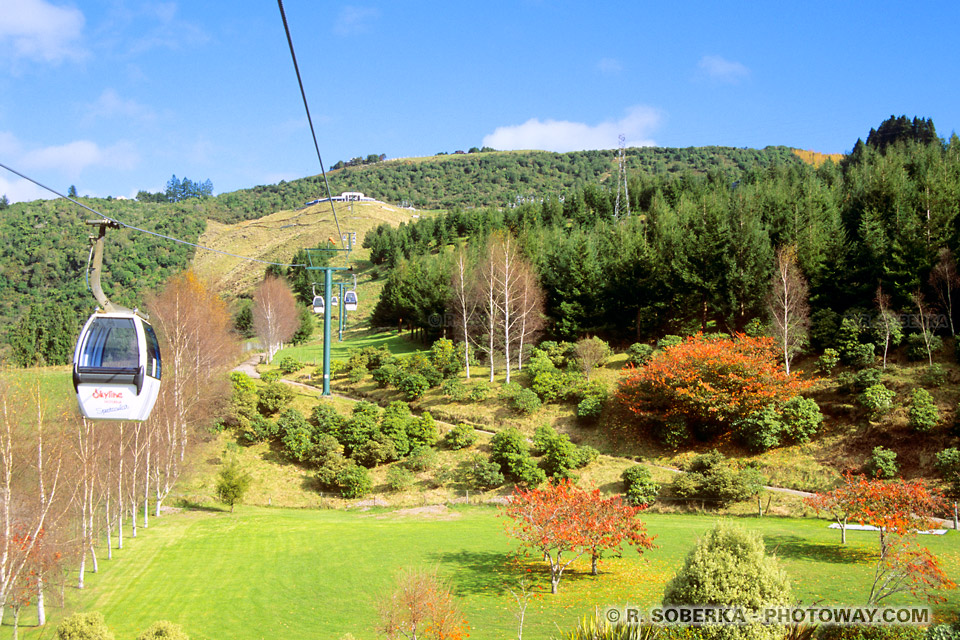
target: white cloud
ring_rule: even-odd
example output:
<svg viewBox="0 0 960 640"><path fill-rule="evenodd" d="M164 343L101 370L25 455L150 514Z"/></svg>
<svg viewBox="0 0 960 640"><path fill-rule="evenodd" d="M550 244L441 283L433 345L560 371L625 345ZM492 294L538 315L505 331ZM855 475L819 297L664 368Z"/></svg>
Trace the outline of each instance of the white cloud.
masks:
<svg viewBox="0 0 960 640"><path fill-rule="evenodd" d="M373 22L380 18L380 13L378 9L366 7L346 6L340 12L333 26L334 33L340 36L349 36L361 34L369 32Z"/></svg>
<svg viewBox="0 0 960 640"><path fill-rule="evenodd" d="M76 7L57 6L43 0L6 0L0 25L0 44L5 50L7 45L12 46L13 59L22 58L53 63L84 58L86 53L79 41L85 22L84 14Z"/></svg>
<svg viewBox="0 0 960 640"><path fill-rule="evenodd" d="M649 137L662 120L659 110L644 106L635 106L628 109L626 116L617 121L606 121L595 125L566 121L531 119L520 125L499 127L491 134L484 137L482 145L501 150L517 150L524 149L560 152L594 149L609 149L617 147L619 134L625 135L627 146L634 147L656 145Z"/></svg>
<svg viewBox="0 0 960 640"><path fill-rule="evenodd" d="M122 170L132 169L139 161L139 156L130 143L122 142L103 148L91 141L79 140L60 145L31 150L24 153L21 162L25 168L31 169L62 172L71 180L76 179L86 168L96 166Z"/></svg>
<svg viewBox="0 0 960 640"><path fill-rule="evenodd" d="M123 118L145 124L153 123L156 119L156 114L152 108L132 100L121 98L114 89L105 89L97 101L88 107L85 117L87 121L99 119L112 119Z"/></svg>
<svg viewBox="0 0 960 640"><path fill-rule="evenodd" d="M750 74L750 70L745 66L738 62L728 60L720 56L712 55L705 55L699 60L698 67L701 73L711 80L722 83L731 84L737 84L742 80L746 79Z"/></svg>
<svg viewBox="0 0 960 640"><path fill-rule="evenodd" d="M604 75L618 75L622 70L622 64L618 59L612 58L603 58L598 62L597 67L600 72Z"/></svg>

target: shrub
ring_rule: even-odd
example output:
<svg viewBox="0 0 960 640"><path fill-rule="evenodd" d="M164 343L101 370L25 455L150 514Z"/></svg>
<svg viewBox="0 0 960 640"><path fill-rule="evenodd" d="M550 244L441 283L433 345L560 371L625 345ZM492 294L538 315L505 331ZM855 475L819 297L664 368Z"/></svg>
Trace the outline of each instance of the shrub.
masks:
<svg viewBox="0 0 960 640"><path fill-rule="evenodd" d="M269 416L277 413L285 409L292 401L295 395L293 390L288 384L277 382L270 382L260 388L258 392L258 411L263 415Z"/></svg>
<svg viewBox="0 0 960 640"><path fill-rule="evenodd" d="M437 453L433 448L424 446L417 446L401 464L412 472L422 472L431 470L436 466L438 459Z"/></svg>
<svg viewBox="0 0 960 640"><path fill-rule="evenodd" d="M656 499L660 489L660 485L653 481L649 469L642 465L635 465L624 470L621 475L624 486L624 493L628 502L635 506L646 506L653 503Z"/></svg>
<svg viewBox="0 0 960 640"><path fill-rule="evenodd" d="M425 411L420 417L415 417L408 423L407 434L410 443L411 449L420 446L430 447L436 444L439 434L438 428L431 414Z"/></svg>
<svg viewBox="0 0 960 640"><path fill-rule="evenodd" d="M922 333L915 333L906 336L906 355L909 360L914 361L928 360L928 348ZM928 332L927 339L929 342L929 350L931 354L938 352L943 347L943 340L938 336Z"/></svg>
<svg viewBox="0 0 960 640"><path fill-rule="evenodd" d="M874 364L876 360L875 347L874 343L857 343L850 346L844 353L844 358L851 366L858 367L868 367Z"/></svg>
<svg viewBox="0 0 960 640"><path fill-rule="evenodd" d="M345 457L343 453L343 446L335 442L331 442L331 436L323 436L317 449L320 454L317 461L319 466L315 476L319 487L324 490L335 491L340 491L339 478L340 474L349 466L356 466L355 462Z"/></svg>
<svg viewBox="0 0 960 640"><path fill-rule="evenodd" d="M460 378L452 377L444 380L441 384L441 390L444 395L454 402L461 402L467 398L467 390Z"/></svg>
<svg viewBox="0 0 960 640"><path fill-rule="evenodd" d="M288 455L296 461L305 461L311 456L313 447L313 428L297 409L289 408L277 420L277 431Z"/></svg>
<svg viewBox="0 0 960 640"><path fill-rule="evenodd" d="M272 370L264 372L260 375L260 379L262 383L267 384L278 382L282 376L278 370Z"/></svg>
<svg viewBox="0 0 960 640"><path fill-rule="evenodd" d="M490 391L490 387L488 381L480 380L475 383L469 393L469 399L474 402L482 402L488 398Z"/></svg>
<svg viewBox="0 0 960 640"><path fill-rule="evenodd" d="M894 399L896 395L894 391L887 389L883 384L876 384L864 390L858 398L860 404L869 410L873 419L878 419L892 408Z"/></svg>
<svg viewBox="0 0 960 640"><path fill-rule="evenodd" d="M181 626L172 622L165 620L161 620L154 623L147 629L137 636L137 640L189 640L189 636L186 634Z"/></svg>
<svg viewBox="0 0 960 640"><path fill-rule="evenodd" d="M431 348L430 361L434 368L439 371L442 377L449 378L456 375L464 368L464 364L462 360L462 350L458 350L452 340L441 338L434 342Z"/></svg>
<svg viewBox="0 0 960 640"><path fill-rule="evenodd" d="M557 478L568 477L569 471L576 466L576 447L566 434L559 434L550 427L546 427L551 433L545 433L539 448L543 455L540 465L548 477Z"/></svg>
<svg viewBox="0 0 960 640"><path fill-rule="evenodd" d="M839 353L834 349L827 347L817 361L817 368L818 372L824 375L829 375L832 370L840 363L840 358Z"/></svg>
<svg viewBox="0 0 960 640"><path fill-rule="evenodd" d="M946 382L947 376L947 372L940 363L934 363L926 368L921 378L921 383L925 386L936 388L940 387Z"/></svg>
<svg viewBox="0 0 960 640"><path fill-rule="evenodd" d="M363 497L369 493L372 488L372 483L367 469L356 464L348 464L337 472L336 477L336 484L344 498L351 499Z"/></svg>
<svg viewBox="0 0 960 640"><path fill-rule="evenodd" d="M525 438L515 427L499 432L491 439L491 460L499 466L504 475L516 482L535 486L541 483L545 478L544 472L538 468L530 456Z"/></svg>
<svg viewBox="0 0 960 640"><path fill-rule="evenodd" d="M656 436L663 445L671 449L676 450L689 441L691 434L687 426L686 422L682 417L676 416L669 419L658 424L656 430Z"/></svg>
<svg viewBox="0 0 960 640"><path fill-rule="evenodd" d="M751 338L741 335L733 339L696 335L681 343L657 352L643 368L623 370L616 399L628 410L642 416L652 412L665 418L682 417L690 428L708 436L727 429L737 420L753 413L772 403L784 402L810 386L810 382L785 373L769 338Z"/></svg>
<svg viewBox="0 0 960 640"><path fill-rule="evenodd" d="M529 389L522 389L511 399L511 404L514 410L523 415L529 415L536 412L541 408L542 404L540 399L535 392Z"/></svg>
<svg viewBox="0 0 960 640"><path fill-rule="evenodd" d="M504 484L504 477L500 465L488 459L480 453L475 453L460 463L454 475L457 481L465 485L468 489L482 491L489 490Z"/></svg>
<svg viewBox="0 0 960 640"><path fill-rule="evenodd" d="M856 383L856 374L849 371L841 371L836 377L839 392L848 394L857 392Z"/></svg>
<svg viewBox="0 0 960 640"><path fill-rule="evenodd" d="M685 472L679 475L672 484L673 493L680 499L704 501L720 508L735 502L744 500L756 494L763 487L759 473L753 469L738 470L717 450L708 453L699 455L692 460Z"/></svg>
<svg viewBox="0 0 960 640"><path fill-rule="evenodd" d="M898 465L896 461L897 453L881 446L878 446L873 449L871 456L864 466L864 471L870 478L887 479L891 479L897 476L898 470Z"/></svg>
<svg viewBox="0 0 960 640"><path fill-rule="evenodd" d="M960 450L954 447L939 451L936 457L936 469L948 486L946 492L949 497L954 500L960 499Z"/></svg>
<svg viewBox="0 0 960 640"><path fill-rule="evenodd" d="M380 426L380 431L384 438L392 442L397 456L402 457L406 456L411 448L409 433L411 429L411 424L416 418L412 415L409 405L403 401L394 401L383 411Z"/></svg>
<svg viewBox="0 0 960 640"><path fill-rule="evenodd" d="M372 468L384 463L391 462L398 459L399 457L394 443L387 438L381 433L378 438L368 440L362 444L353 453L352 457L359 463L365 467Z"/></svg>
<svg viewBox="0 0 960 640"><path fill-rule="evenodd" d="M653 348L651 345L644 343L634 343L626 350L627 356L626 364L636 366L641 366L647 362L653 353Z"/></svg>
<svg viewBox="0 0 960 640"><path fill-rule="evenodd" d="M574 348L577 361L583 373L589 378L593 369L604 365L614 353L606 342L597 336L588 338L584 338L578 341Z"/></svg>
<svg viewBox="0 0 960 640"><path fill-rule="evenodd" d="M246 444L254 444L266 441L276 436L278 432L277 424L261 415L257 414L248 424L245 428L242 425L238 426L237 436L240 442Z"/></svg>
<svg viewBox="0 0 960 640"><path fill-rule="evenodd" d="M767 557L761 534L719 522L714 529L698 540L674 578L666 585L663 598L664 605L708 605L738 607L760 614L762 608L774 606L788 606L791 602L790 582L775 558ZM698 628L698 635L704 640L779 640L783 635L783 628L756 623L751 625L709 625Z"/></svg>
<svg viewBox="0 0 960 640"><path fill-rule="evenodd" d="M762 409L738 421L735 425L735 434L738 440L751 451L760 452L779 446L781 442L781 436L786 429L782 416L771 404Z"/></svg>
<svg viewBox="0 0 960 640"><path fill-rule="evenodd" d="M577 413L578 417L588 420L594 420L600 417L607 400L607 390L606 385L601 381L595 380L587 383L583 388L581 392L581 399L577 407Z"/></svg>
<svg viewBox="0 0 960 640"><path fill-rule="evenodd" d="M785 428L784 437L791 442L800 443L806 442L819 430L824 418L816 401L811 398L796 396L785 403L782 410L782 414Z"/></svg>
<svg viewBox="0 0 960 640"><path fill-rule="evenodd" d="M444 444L451 449L457 450L473 446L477 441L478 437L473 427L467 424L459 423L444 436Z"/></svg>
<svg viewBox="0 0 960 640"><path fill-rule="evenodd" d="M246 428L252 419L258 415L257 408L258 401L257 386L247 374L235 371L230 374L230 378L232 390L230 412L230 419L242 428Z"/></svg>
<svg viewBox="0 0 960 640"><path fill-rule="evenodd" d="M939 412L933 398L929 392L921 388L914 388L911 394L911 400L909 410L909 424L916 432L925 433L931 430L939 423L940 419Z"/></svg>
<svg viewBox="0 0 960 640"><path fill-rule="evenodd" d="M684 339L680 336L671 334L665 336L657 341L656 346L656 350L663 350L683 343Z"/></svg>
<svg viewBox="0 0 960 640"><path fill-rule="evenodd" d="M388 364L374 370L371 375L379 388L386 388L392 384L395 385L399 379L401 373L398 367L392 364Z"/></svg>
<svg viewBox="0 0 960 640"><path fill-rule="evenodd" d="M870 387L881 383L882 370L878 368L866 368L859 371L855 374L854 385L857 391L862 391Z"/></svg>
<svg viewBox="0 0 960 640"><path fill-rule="evenodd" d="M317 432L324 434L328 434L339 440L345 419L334 407L326 403L322 403L313 407L311 415L311 421L317 428Z"/></svg>
<svg viewBox="0 0 960 640"><path fill-rule="evenodd" d="M305 365L293 356L285 355L280 360L278 364L278 369L282 374L287 375L294 373L302 369Z"/></svg>
<svg viewBox="0 0 960 640"><path fill-rule="evenodd" d="M386 475L386 484L390 490L398 492L405 491L411 488L415 481L414 474L408 469L398 465L394 465L389 468Z"/></svg>
<svg viewBox="0 0 960 640"><path fill-rule="evenodd" d="M107 626L101 612L91 612L89 613L76 613L64 619L56 628L57 640L114 640L114 635Z"/></svg>
<svg viewBox="0 0 960 640"><path fill-rule="evenodd" d="M231 456L219 471L215 488L215 492L218 500L229 506L232 514L235 505L241 502L252 480L251 476L244 471L238 459Z"/></svg>
<svg viewBox="0 0 960 640"><path fill-rule="evenodd" d="M399 378L396 382L397 388L405 394L408 400L415 400L421 398L426 392L430 388L430 384L426 377L418 373L407 373L399 373Z"/></svg>
<svg viewBox="0 0 960 640"><path fill-rule="evenodd" d="M599 456L599 451L594 447L587 445L577 446L573 458L573 468L578 469L584 468L593 462L596 461Z"/></svg>
<svg viewBox="0 0 960 640"><path fill-rule="evenodd" d="M348 369L348 373L347 375L348 381L354 384L361 382L368 372L366 367L355 366Z"/></svg>

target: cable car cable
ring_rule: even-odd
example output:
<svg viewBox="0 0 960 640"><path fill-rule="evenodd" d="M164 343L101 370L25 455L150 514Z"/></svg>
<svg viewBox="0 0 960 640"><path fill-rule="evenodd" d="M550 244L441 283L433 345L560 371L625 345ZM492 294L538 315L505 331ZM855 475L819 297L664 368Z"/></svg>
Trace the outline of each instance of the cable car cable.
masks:
<svg viewBox="0 0 960 640"><path fill-rule="evenodd" d="M342 249L346 249L343 237L336 212L335 207L326 173L324 167L316 135L298 65L293 43L284 9L282 0L278 0L278 4L290 51L298 82L316 151L331 207Z"/></svg>

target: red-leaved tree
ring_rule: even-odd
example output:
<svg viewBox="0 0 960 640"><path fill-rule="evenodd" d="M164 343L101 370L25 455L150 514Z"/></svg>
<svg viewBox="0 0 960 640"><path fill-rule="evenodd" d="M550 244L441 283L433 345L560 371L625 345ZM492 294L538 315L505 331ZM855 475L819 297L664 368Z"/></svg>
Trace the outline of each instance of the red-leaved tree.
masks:
<svg viewBox="0 0 960 640"><path fill-rule="evenodd" d="M603 498L597 490L589 492L579 488L567 479L541 488L525 490L516 487L509 502L501 512L511 520L510 534L541 555L550 567L552 593L557 593L559 582L565 569L573 562L586 553L590 553L593 561L593 569L596 574L596 563L605 551L618 549L625 539L640 552L653 546L643 524L636 516L640 509L623 504L618 498Z"/></svg>
<svg viewBox="0 0 960 640"><path fill-rule="evenodd" d="M811 386L812 380L802 380L785 372L772 339L767 337L754 337L738 334L731 338L698 334L686 338L683 342L658 351L641 367L624 369L616 397L621 404L636 415L653 415L664 418L681 417L689 424L699 426L709 431L720 429L769 405L783 403Z"/></svg>

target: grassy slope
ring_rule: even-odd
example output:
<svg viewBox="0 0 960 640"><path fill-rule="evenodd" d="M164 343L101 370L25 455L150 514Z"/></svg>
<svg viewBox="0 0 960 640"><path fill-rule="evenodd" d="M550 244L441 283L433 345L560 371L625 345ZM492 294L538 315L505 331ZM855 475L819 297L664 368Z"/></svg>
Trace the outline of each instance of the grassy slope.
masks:
<svg viewBox="0 0 960 640"><path fill-rule="evenodd" d="M156 520L136 539L127 539L127 547L97 575L90 576L86 593L69 592L69 609L100 610L120 638L131 638L159 618L182 623L193 640L210 638L337 637L348 631L358 638L375 638L376 598L388 588L395 570L411 566L435 567L452 582L476 638L508 638L514 627L512 597L503 587L530 568L544 584L543 563L533 558L509 562L516 544L503 534L503 524L492 508L457 508L437 516L394 513L240 507L235 514L212 510L194 510ZM589 564L579 560L563 577L558 595L535 598L527 612L526 637L539 640L572 625L577 617L609 604L654 604L697 537L715 524L714 516L648 514L645 519L659 546L639 559L633 551L601 563L601 577L588 576ZM838 545L838 534L819 519L739 519L740 524L763 533L768 549L777 553L791 579L796 600L851 605L863 603L872 571L876 534L851 532L847 547ZM923 540L943 560L952 579L960 580L956 534ZM960 604L956 591L942 611Z"/></svg>

